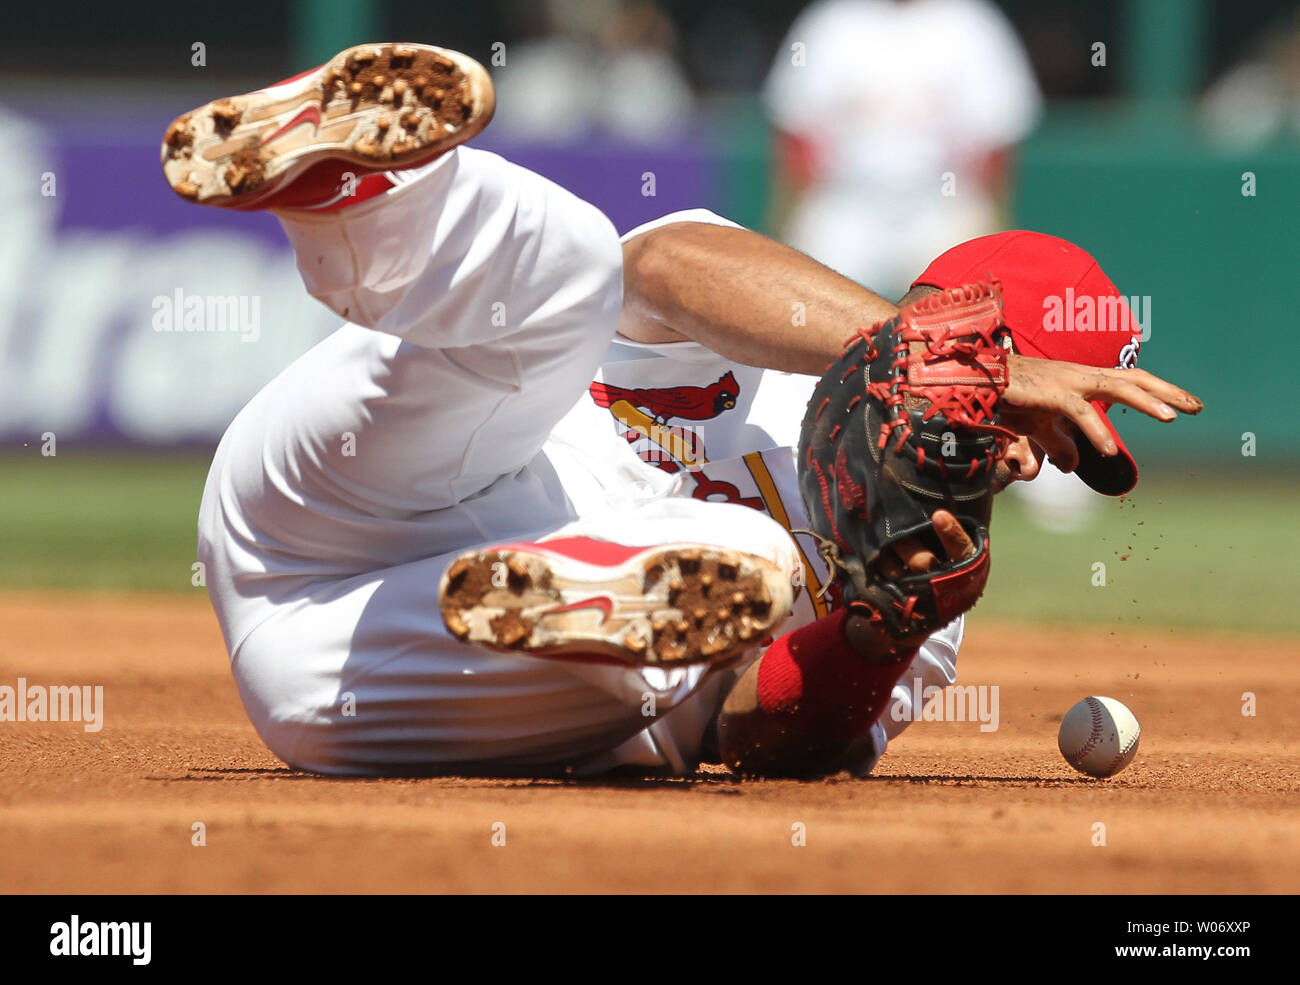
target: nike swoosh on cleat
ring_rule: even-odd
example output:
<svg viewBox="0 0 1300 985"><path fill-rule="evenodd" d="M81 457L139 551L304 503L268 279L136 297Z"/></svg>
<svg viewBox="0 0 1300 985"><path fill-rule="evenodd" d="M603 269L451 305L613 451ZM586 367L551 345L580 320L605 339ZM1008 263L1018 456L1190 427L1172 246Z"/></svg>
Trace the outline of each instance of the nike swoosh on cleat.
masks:
<svg viewBox="0 0 1300 985"><path fill-rule="evenodd" d="M259 146L263 146L283 135L289 131L305 122L311 122L314 132L318 129L321 123L320 108L314 105L309 105L304 108L282 127L262 140Z"/></svg>
<svg viewBox="0 0 1300 985"><path fill-rule="evenodd" d="M593 607L598 608L602 611L601 626L607 621L613 610L613 600L606 596L595 596L589 598L551 608L539 613L539 615L549 615Z"/></svg>

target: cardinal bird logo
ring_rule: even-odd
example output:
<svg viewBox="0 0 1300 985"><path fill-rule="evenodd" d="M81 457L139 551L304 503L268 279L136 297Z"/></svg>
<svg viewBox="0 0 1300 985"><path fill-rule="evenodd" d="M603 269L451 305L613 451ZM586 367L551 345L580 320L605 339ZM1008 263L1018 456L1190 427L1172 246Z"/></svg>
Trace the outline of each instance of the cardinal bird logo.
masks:
<svg viewBox="0 0 1300 985"><path fill-rule="evenodd" d="M713 418L735 407L741 390L733 373L729 372L707 387L683 386L664 388L625 388L593 381L588 390L598 406L609 408L618 401L623 401L648 413L655 423L664 424L674 418L693 421L701 421Z"/></svg>

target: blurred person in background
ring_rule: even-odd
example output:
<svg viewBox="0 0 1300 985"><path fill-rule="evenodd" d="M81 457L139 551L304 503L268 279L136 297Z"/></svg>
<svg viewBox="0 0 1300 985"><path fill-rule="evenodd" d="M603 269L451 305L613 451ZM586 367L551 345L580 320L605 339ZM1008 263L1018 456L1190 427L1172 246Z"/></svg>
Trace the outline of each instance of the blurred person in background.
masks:
<svg viewBox="0 0 1300 985"><path fill-rule="evenodd" d="M1261 145L1288 133L1293 139L1300 138L1300 10L1299 6L1280 24L1264 33L1251 55L1224 73L1207 91L1201 107L1203 121L1212 138L1230 146L1245 149Z"/></svg>
<svg viewBox="0 0 1300 985"><path fill-rule="evenodd" d="M492 73L499 96L496 128L514 137L553 143L573 142L592 129L622 139L645 142L665 138L690 121L693 113L693 93L676 59L677 35L671 19L651 0L547 0L542 6L544 36L508 47L504 63Z"/></svg>
<svg viewBox="0 0 1300 985"><path fill-rule="evenodd" d="M778 209L787 212L781 233L787 243L886 297L906 293L912 274L953 245L1003 229L1015 147L1032 130L1043 101L1024 47L1003 14L988 0L817 0L796 19L775 59L762 94L777 133L779 175ZM1101 498L1075 476L1051 469L1018 493L1030 520L1045 530L1072 532L1084 528L1095 513Z"/></svg>
<svg viewBox="0 0 1300 985"><path fill-rule="evenodd" d="M788 243L847 276L888 296L906 292L911 274L955 243L1000 230L1014 148L1036 124L1042 101L1028 58L1013 28L988 0L817 0L798 17L777 54L764 88L764 99L777 133L783 237Z"/></svg>

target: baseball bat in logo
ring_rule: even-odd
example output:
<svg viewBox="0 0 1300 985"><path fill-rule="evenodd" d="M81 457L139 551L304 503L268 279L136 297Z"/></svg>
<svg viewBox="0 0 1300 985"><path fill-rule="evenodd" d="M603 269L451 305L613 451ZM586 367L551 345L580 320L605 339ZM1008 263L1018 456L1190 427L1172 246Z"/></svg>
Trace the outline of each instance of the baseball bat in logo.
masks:
<svg viewBox="0 0 1300 985"><path fill-rule="evenodd" d="M1131 369L1136 367L1141 342L1141 338L1137 335L1133 335L1128 343L1121 348L1117 368Z"/></svg>

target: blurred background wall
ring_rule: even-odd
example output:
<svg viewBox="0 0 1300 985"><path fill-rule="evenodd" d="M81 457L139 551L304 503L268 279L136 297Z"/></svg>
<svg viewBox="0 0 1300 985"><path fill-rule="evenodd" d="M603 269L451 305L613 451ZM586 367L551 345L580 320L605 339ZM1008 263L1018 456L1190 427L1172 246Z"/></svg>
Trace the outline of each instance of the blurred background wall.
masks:
<svg viewBox="0 0 1300 985"><path fill-rule="evenodd" d="M292 358L334 328L334 317L303 295L274 218L192 208L168 191L156 162L162 129L174 116L205 101L293 74L358 41L395 37L463 49L490 67L501 93L500 117L479 143L549 176L606 210L620 230L675 209L704 206L772 235L787 236L792 158L773 128L775 66L797 57L798 25L808 6L795 0L628 0L483 0L474 4L377 0L264 1L239 12L147 1L67 10L56 5L28 5L11 15L0 43L0 144L9 168L0 189L5 233L0 239L0 434L5 448L35 447L51 432L65 443L210 448L243 402ZM1043 102L1025 139L998 163L1001 186L990 221L1004 228L1031 228L1073 239L1096 255L1123 293L1151 299L1141 365L1206 397L1206 414L1186 426L1161 428L1130 413L1121 425L1141 462L1183 467L1241 465L1244 434L1256 437L1248 468L1291 469L1300 458L1300 440L1286 415L1264 411L1294 394L1296 218L1300 210L1300 26L1293 0L1000 0L991 5L1019 40ZM255 331L191 334L159 332L156 315L178 296L257 298ZM934 52L928 30L861 44L861 65L922 62ZM913 0L943 21L958 0ZM899 145L866 142L880 162L898 158ZM863 228L862 237L892 237L891 228ZM905 211L886 220L895 229L910 224ZM943 176L928 174L937 195ZM802 52L815 67L817 47Z"/></svg>

